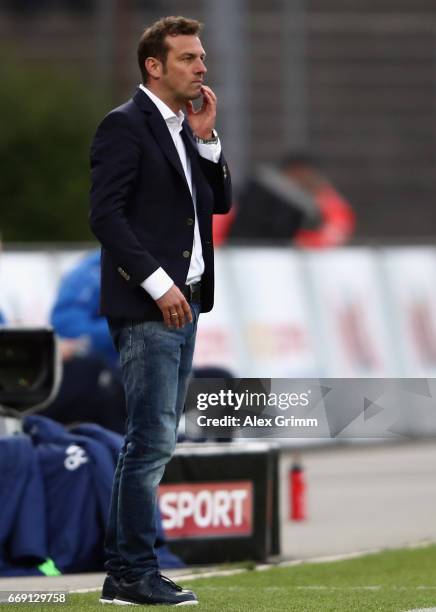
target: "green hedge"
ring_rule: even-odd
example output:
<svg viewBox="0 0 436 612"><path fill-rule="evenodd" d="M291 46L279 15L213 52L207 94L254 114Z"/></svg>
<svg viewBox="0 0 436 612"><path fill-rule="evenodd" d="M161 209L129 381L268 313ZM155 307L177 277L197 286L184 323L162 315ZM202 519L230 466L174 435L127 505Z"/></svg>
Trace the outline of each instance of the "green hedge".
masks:
<svg viewBox="0 0 436 612"><path fill-rule="evenodd" d="M0 106L1 127L0 134L0 231L5 242L47 241L83 241L92 238L88 226L89 158L89 145L98 122L109 107L108 101L102 102L90 88L76 77L70 76L67 68L63 75L54 71L3 62L0 68L1 87Z"/></svg>

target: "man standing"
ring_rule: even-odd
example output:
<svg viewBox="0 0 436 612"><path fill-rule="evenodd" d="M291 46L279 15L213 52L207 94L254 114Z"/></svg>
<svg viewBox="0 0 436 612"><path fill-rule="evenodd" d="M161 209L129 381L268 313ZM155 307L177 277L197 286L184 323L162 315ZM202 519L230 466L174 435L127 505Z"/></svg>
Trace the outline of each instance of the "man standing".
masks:
<svg viewBox="0 0 436 612"><path fill-rule="evenodd" d="M183 589L160 574L155 553L157 488L175 447L178 424L183 408L192 361L198 315L212 309L214 285L212 229L212 213L227 213L230 207L231 193L230 177L215 128L216 96L205 84L205 53L198 36L202 26L199 22L181 17L164 17L145 30L139 42L138 59L143 82L131 100L110 112L98 127L91 149L91 228L102 245L101 312L107 317L115 345L119 351L128 412L125 441L116 469L106 541L108 575L103 586L101 602L183 605L198 603L194 593ZM195 111L191 101L202 96L202 107Z"/></svg>

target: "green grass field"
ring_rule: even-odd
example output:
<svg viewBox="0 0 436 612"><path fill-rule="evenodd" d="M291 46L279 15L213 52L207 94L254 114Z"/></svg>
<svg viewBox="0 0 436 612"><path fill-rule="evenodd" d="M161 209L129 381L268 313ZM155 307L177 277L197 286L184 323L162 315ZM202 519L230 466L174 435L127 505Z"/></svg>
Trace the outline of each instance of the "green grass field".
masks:
<svg viewBox="0 0 436 612"><path fill-rule="evenodd" d="M208 611L250 611L343 612L366 611L401 612L415 609L436 608L436 545L422 548L404 549L373 554L349 560L326 563L313 563L290 567L277 567L263 571L249 571L232 576L211 578L203 578L181 583L196 591L201 605L191 609ZM114 607L98 604L98 593L70 594L68 603L63 605L11 604L0 605L0 610L22 609L27 608L44 611L65 610L89 611L114 609ZM158 606L161 611L174 609L166 606ZM124 609L117 605L116 609Z"/></svg>

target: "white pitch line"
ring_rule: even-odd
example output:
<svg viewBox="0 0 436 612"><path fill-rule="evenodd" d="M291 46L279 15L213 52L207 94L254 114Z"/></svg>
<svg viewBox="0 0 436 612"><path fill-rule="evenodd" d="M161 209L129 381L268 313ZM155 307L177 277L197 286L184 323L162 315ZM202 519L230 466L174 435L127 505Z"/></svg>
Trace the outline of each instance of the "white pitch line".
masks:
<svg viewBox="0 0 436 612"><path fill-rule="evenodd" d="M432 607L434 608L416 609L404 611L407 612L436 612L436 608Z"/></svg>
<svg viewBox="0 0 436 612"><path fill-rule="evenodd" d="M436 590L436 586L416 586L376 585L347 586L340 586L318 585L304 585L300 586L296 585L290 588L301 590L340 590L338 591L347 590L391 590L396 591L423 590Z"/></svg>
<svg viewBox="0 0 436 612"><path fill-rule="evenodd" d="M201 578L222 577L231 576L251 571L244 568L238 568L240 569L228 570L218 570L209 572L205 572L199 573L182 575L178 577L173 577L177 580L186 580L190 581ZM102 587L91 587L93 588L78 589L70 590L69 593L83 593L99 591Z"/></svg>
<svg viewBox="0 0 436 612"><path fill-rule="evenodd" d="M225 577L232 576L253 571L263 571L278 567L289 567L314 563L325 563L333 561L341 561L361 557L366 555L393 551L399 549L376 548L366 550L327 556L317 557L266 564L258 564L251 569L241 568L230 570L216 570L208 572L200 572L193 574L189 574L178 576L173 576L174 580L189 581L205 578ZM435 540L427 540L416 543L407 544L401 547L406 549L423 548L435 544ZM78 589L70 590L69 593L83 593L100 591L101 587L94 587L92 588ZM433 588L431 587L416 587L419 588ZM430 610L436 612L436 608Z"/></svg>

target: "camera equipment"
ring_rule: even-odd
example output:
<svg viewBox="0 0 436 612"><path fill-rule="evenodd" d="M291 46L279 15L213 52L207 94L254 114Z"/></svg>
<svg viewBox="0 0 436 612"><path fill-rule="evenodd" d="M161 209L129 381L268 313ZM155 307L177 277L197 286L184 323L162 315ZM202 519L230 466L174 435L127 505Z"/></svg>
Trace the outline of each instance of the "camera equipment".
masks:
<svg viewBox="0 0 436 612"><path fill-rule="evenodd" d="M53 328L29 328L5 326L0 328L0 436L21 431L20 416L38 411L52 401L58 390L61 377L61 363Z"/></svg>

